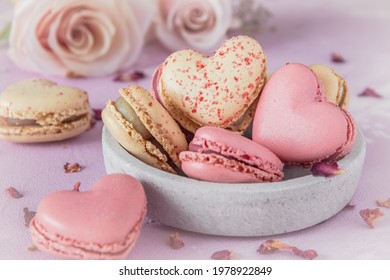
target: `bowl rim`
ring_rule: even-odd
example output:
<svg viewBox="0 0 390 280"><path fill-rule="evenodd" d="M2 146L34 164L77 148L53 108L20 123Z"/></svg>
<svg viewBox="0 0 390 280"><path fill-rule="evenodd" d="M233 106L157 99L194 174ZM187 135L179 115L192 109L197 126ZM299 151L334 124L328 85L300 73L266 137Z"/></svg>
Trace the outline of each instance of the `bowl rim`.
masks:
<svg viewBox="0 0 390 280"><path fill-rule="evenodd" d="M249 192L253 193L262 192L278 192L286 190L292 190L304 188L308 185L313 184L319 180L328 181L343 175L341 174L336 176L330 177L314 176L310 174L277 182L245 183L221 183L204 181L170 173L151 166L138 159L125 150L112 136L106 127L103 124L102 132L102 136L105 147L109 146L110 150L119 158L124 162L132 166L136 166L137 169L142 170L150 176L163 181L173 181L176 183L171 186L169 185L163 186L167 189L174 188L179 184L185 187L191 187L195 184L204 191L207 190L214 190L221 187L224 190L234 190L238 192ZM341 167L354 163L356 159L360 157L362 153L365 155L366 149L366 145L363 133L357 127L356 140L350 153L340 160L338 162ZM103 155L107 152L104 148Z"/></svg>

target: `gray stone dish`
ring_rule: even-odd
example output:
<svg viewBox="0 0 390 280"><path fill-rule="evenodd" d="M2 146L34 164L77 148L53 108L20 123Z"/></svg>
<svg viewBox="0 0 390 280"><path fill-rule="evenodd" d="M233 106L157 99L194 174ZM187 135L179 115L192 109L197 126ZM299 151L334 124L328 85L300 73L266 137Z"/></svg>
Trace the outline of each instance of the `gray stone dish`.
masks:
<svg viewBox="0 0 390 280"><path fill-rule="evenodd" d="M356 189L364 161L366 148L363 134L358 129L357 140L352 150L348 155L338 162L345 173L328 178L311 176L310 171L300 168L285 168L286 177L283 182L240 184L212 183L197 180L161 171L146 164L131 155L119 145L104 126L102 136L102 143L105 166L107 173L126 173L140 180L145 189L147 200L148 217L166 225L190 231L214 235L231 236L267 236L295 231L315 225L333 216L345 207L351 199Z"/></svg>

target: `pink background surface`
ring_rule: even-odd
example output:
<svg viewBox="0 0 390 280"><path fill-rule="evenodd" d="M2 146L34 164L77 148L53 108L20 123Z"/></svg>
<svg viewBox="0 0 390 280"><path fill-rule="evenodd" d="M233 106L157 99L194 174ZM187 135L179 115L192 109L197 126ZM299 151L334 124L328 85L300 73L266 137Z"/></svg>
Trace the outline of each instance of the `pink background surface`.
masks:
<svg viewBox="0 0 390 280"><path fill-rule="evenodd" d="M387 200L390 196L390 70L390 2L386 0L358 1L353 0L305 1L263 1L273 14L269 24L275 27L272 31L267 29L260 35L255 35L267 53L269 72L273 72L287 62L316 63L328 64L347 79L351 96L350 111L358 126L364 133L367 143L367 156L357 191L352 201L355 207L346 209L321 224L296 232L274 236L246 238L212 236L184 231L161 225L145 223L139 239L128 259L209 259L214 251L225 250L235 251L234 259L297 259L286 252L263 256L255 252L261 243L272 238L303 249L315 249L318 253L318 259L390 259L390 209L381 208L385 215L376 221L374 229L369 229L357 213L363 208L376 208L376 200ZM34 211L41 198L53 191L72 188L76 181L81 181L81 190L86 190L99 178L105 175L101 144L102 123L98 122L94 128L76 138L56 143L28 145L0 141L0 259L52 259L56 257L37 251L32 252L27 249L32 243L28 229L24 226L23 207ZM127 83L113 82L111 77L96 79L70 79L48 76L48 78L61 84L77 86L87 91L93 108L103 108L106 100L118 98L118 88L125 87ZM157 44L146 46L134 70L143 70L148 76L137 83L148 88L153 70L170 53ZM42 76L20 70L8 59L5 45L0 50L0 90L22 79ZM177 230L185 244L182 249L174 250L169 246L168 239ZM64 174L63 166L67 162L79 162L84 168L80 173ZM358 96L368 86L383 95L382 99ZM11 186L23 193L24 197L16 200L9 197L3 190ZM330 61L331 52L341 53L346 59L346 63L336 64Z"/></svg>

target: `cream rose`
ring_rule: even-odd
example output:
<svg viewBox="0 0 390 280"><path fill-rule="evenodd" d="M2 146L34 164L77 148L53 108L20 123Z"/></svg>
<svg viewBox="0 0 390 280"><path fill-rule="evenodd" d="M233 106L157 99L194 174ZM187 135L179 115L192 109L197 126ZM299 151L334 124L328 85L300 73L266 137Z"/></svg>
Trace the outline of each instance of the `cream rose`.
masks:
<svg viewBox="0 0 390 280"><path fill-rule="evenodd" d="M60 75L102 76L128 69L137 59L144 43L144 37L155 14L157 6L155 0L24 0L20 0L15 6L9 44L9 54L12 60L20 67L30 71L47 74Z"/></svg>
<svg viewBox="0 0 390 280"><path fill-rule="evenodd" d="M226 38L226 33L233 20L233 13L231 0L204 0L200 1L196 0L158 0L159 6L159 12L157 17L155 29L156 33L156 37L160 40L163 45L172 50L191 48L201 51L207 51L212 50Z"/></svg>

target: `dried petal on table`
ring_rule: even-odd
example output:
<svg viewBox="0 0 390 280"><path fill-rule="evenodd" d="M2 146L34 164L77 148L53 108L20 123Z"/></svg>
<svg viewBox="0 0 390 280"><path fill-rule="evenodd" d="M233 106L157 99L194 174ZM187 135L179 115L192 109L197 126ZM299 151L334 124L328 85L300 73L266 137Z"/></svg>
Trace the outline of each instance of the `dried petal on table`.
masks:
<svg viewBox="0 0 390 280"><path fill-rule="evenodd" d="M184 243L181 239L178 232L175 232L175 233L169 236L169 240L171 248L175 249L179 249L183 247L184 247Z"/></svg>
<svg viewBox="0 0 390 280"><path fill-rule="evenodd" d="M321 176L328 177L338 175L344 173L344 170L340 169L337 163L338 162L329 163L325 162L321 162L313 165L311 169L313 176Z"/></svg>
<svg viewBox="0 0 390 280"><path fill-rule="evenodd" d="M82 167L79 163L75 163L71 164L67 162L66 163L64 166L64 169L65 173L71 173L80 172L82 168Z"/></svg>
<svg viewBox="0 0 390 280"><path fill-rule="evenodd" d="M342 63L346 62L345 58L341 55L337 53L332 53L331 57L331 61L337 63Z"/></svg>
<svg viewBox="0 0 390 280"><path fill-rule="evenodd" d="M135 72L127 73L122 73L114 77L113 81L124 82L132 82L137 81L146 77L146 76L143 72L139 71L133 71Z"/></svg>
<svg viewBox="0 0 390 280"><path fill-rule="evenodd" d="M383 207L390 208L390 199L389 197L386 201L378 200L376 202L378 206Z"/></svg>
<svg viewBox="0 0 390 280"><path fill-rule="evenodd" d="M82 183L78 181L74 184L73 189L73 191L75 191L79 192L80 190L79 189L81 184Z"/></svg>
<svg viewBox="0 0 390 280"><path fill-rule="evenodd" d="M31 245L27 248L28 250L29 251L34 252L32 251L36 251L39 249L33 244Z"/></svg>
<svg viewBox="0 0 390 280"><path fill-rule="evenodd" d="M362 91L358 96L361 97L370 97L379 98L383 98L383 96L376 92L374 89L368 87Z"/></svg>
<svg viewBox="0 0 390 280"><path fill-rule="evenodd" d="M384 215L384 213L379 209L381 208L376 208L374 209L364 209L359 211L359 213L362 218L366 223L369 227L371 229L375 228L374 227L373 222Z"/></svg>
<svg viewBox="0 0 390 280"><path fill-rule="evenodd" d="M32 219L33 219L36 213L35 211L31 211L26 207L23 209L24 215L25 226L28 228Z"/></svg>
<svg viewBox="0 0 390 280"><path fill-rule="evenodd" d="M23 196L18 190L13 187L8 187L10 188L6 188L5 191L9 196L15 199L18 199L23 197Z"/></svg>
<svg viewBox="0 0 390 280"><path fill-rule="evenodd" d="M102 109L92 109L92 110L94 114L94 119L97 121L101 121L102 119L101 115L102 111Z"/></svg>
<svg viewBox="0 0 390 280"><path fill-rule="evenodd" d="M351 203L349 203L343 208L346 209L354 209L356 205L357 204L354 204L350 202Z"/></svg>
<svg viewBox="0 0 390 280"><path fill-rule="evenodd" d="M73 71L68 71L70 72L66 73L66 77L68 78L77 79L82 79L86 78L85 76Z"/></svg>
<svg viewBox="0 0 390 280"><path fill-rule="evenodd" d="M234 256L234 252L232 251L226 250L222 250L220 251L214 252L211 257L211 259L218 260L229 260Z"/></svg>
<svg viewBox="0 0 390 280"><path fill-rule="evenodd" d="M318 255L316 251L311 249L307 250L301 250L296 247L285 244L278 240L267 240L265 243L261 244L257 251L261 254L271 254L277 251L287 251L292 253L297 256L301 257L308 260L311 260L317 257Z"/></svg>

